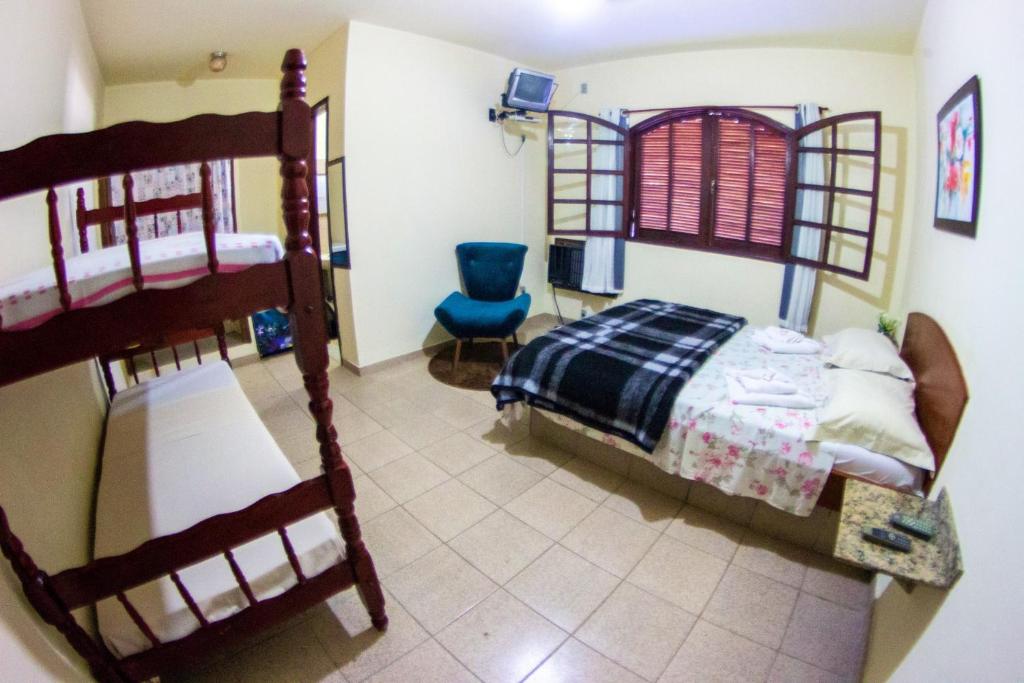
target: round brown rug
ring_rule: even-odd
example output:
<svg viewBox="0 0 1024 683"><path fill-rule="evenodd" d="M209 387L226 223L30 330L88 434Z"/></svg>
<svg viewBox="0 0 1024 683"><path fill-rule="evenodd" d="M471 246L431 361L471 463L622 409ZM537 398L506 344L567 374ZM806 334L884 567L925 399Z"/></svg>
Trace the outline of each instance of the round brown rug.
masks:
<svg viewBox="0 0 1024 683"><path fill-rule="evenodd" d="M505 365L499 342L474 342L473 344L462 343L458 372L453 374L452 362L455 348L454 344L443 347L430 361L427 369L433 377L443 383L465 389L484 391L489 391L491 383ZM509 343L509 353L515 348Z"/></svg>

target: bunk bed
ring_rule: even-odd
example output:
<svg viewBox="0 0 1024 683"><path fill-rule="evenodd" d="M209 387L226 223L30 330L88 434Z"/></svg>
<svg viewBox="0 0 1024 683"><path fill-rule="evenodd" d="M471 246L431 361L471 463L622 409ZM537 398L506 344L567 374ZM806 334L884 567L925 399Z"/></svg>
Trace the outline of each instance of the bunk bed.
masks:
<svg viewBox="0 0 1024 683"><path fill-rule="evenodd" d="M22 294L52 292L58 308L20 317L9 297L0 312L0 387L93 357L113 362L124 354L178 341L190 331L215 329L223 321L275 306L288 309L295 340L295 356L309 397L322 463L322 475L301 482L243 395L227 363L217 361L152 380L116 393L108 414L96 503L94 560L52 575L37 566L0 506L0 548L19 579L30 604L63 635L102 681L144 680L168 672L299 613L341 590L356 586L378 631L388 627L382 591L355 514L352 478L338 445L328 390L326 334L319 261L308 229L311 198L307 182L312 134L311 110L305 101L305 59L302 51L289 49L284 58L279 110L226 116L208 114L170 123L131 122L88 133L49 136L0 155L0 200L45 191L53 267L49 277ZM208 181L202 186L203 233L140 242L130 172L159 166L254 156L277 156L280 161L283 212L287 235L283 251L263 238L214 234ZM125 269L95 297L96 273L81 264L95 253L65 258L55 187L111 176L124 176ZM99 638L76 618L77 609L96 607ZM183 237L198 241L179 254L162 248ZM229 239L248 239L239 258ZM337 526L323 512L334 510Z"/></svg>

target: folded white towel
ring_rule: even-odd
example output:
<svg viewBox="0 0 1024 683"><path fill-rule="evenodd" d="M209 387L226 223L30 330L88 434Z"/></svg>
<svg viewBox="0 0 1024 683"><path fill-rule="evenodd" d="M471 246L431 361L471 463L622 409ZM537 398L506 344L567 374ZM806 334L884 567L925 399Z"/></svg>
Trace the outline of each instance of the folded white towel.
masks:
<svg viewBox="0 0 1024 683"><path fill-rule="evenodd" d="M794 330L789 329L776 326L770 326L763 329L764 334L771 338L781 342L792 343L797 343L803 341L806 337L802 334Z"/></svg>
<svg viewBox="0 0 1024 683"><path fill-rule="evenodd" d="M798 341L782 341L776 337L766 333L766 330L757 330L751 335L751 339L756 343L774 353L793 354L810 354L819 353L822 348L820 343L810 338L803 337Z"/></svg>
<svg viewBox="0 0 1024 683"><path fill-rule="evenodd" d="M731 369L726 372L735 378L747 393L793 394L797 392L797 388L794 382L785 374L769 368L758 368L754 369Z"/></svg>
<svg viewBox="0 0 1024 683"><path fill-rule="evenodd" d="M779 407L797 409L810 409L818 407L816 403L811 397L801 393L784 394L756 393L745 391L736 377L726 376L730 399L734 404L747 405Z"/></svg>

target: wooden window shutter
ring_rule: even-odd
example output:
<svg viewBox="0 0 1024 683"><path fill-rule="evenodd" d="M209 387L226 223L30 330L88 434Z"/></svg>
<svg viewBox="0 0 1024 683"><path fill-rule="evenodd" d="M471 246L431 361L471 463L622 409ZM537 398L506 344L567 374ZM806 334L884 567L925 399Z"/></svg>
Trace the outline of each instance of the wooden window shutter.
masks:
<svg viewBox="0 0 1024 683"><path fill-rule="evenodd" d="M787 261L865 280L869 278L877 218L881 141L881 112L858 112L823 119L795 131L790 140L791 153L794 159L817 159L823 168L822 181L817 183L798 178L798 163L794 161L789 175L790 201L790 227L786 234L785 252ZM812 217L800 208L812 201L816 202Z"/></svg>
<svg viewBox="0 0 1024 683"><path fill-rule="evenodd" d="M633 153L636 157L633 180L634 184L635 222L633 234L654 241L691 243L701 235L706 186L704 162L706 127L702 111L696 114L671 116L661 121L646 122L632 138Z"/></svg>

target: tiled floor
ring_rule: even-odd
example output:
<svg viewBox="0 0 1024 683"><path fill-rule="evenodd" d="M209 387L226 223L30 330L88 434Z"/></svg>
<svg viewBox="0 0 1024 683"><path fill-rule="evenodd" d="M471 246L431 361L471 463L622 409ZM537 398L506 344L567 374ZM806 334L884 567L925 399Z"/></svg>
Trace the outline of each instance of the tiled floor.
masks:
<svg viewBox="0 0 1024 683"><path fill-rule="evenodd" d="M342 593L286 627L192 675L193 680L230 681L729 681L855 681L865 651L870 612L870 586L864 575L681 502L530 436L524 420L509 428L499 423L489 394L458 390L437 383L427 372L425 359L417 358L362 378L339 368L330 374L336 425L357 486L357 509L365 538L385 587L391 624L386 634L375 633L355 592ZM316 474L319 466L301 384L291 357L238 367L237 375L269 428L303 477Z"/></svg>

